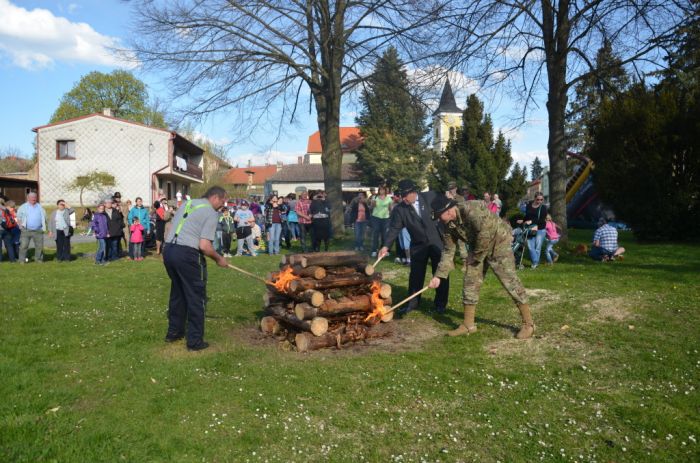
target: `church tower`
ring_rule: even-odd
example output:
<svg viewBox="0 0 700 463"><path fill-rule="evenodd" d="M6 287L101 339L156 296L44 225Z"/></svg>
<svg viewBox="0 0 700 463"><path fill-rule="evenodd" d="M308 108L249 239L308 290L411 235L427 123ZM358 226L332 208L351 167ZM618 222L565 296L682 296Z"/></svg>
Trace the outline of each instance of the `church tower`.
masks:
<svg viewBox="0 0 700 463"><path fill-rule="evenodd" d="M452 91L449 79L447 79L442 93L439 105L433 114L433 148L438 151L442 152L446 149L450 136L455 133L456 129L461 128L463 115L463 111L457 106L454 95Z"/></svg>

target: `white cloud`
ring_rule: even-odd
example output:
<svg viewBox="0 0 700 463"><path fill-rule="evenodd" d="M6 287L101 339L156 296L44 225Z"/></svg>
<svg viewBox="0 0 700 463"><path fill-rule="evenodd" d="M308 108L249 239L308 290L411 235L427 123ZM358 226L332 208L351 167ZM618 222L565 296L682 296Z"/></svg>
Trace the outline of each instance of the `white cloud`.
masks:
<svg viewBox="0 0 700 463"><path fill-rule="evenodd" d="M527 166L529 171L530 164L534 161L535 157L539 157L540 161L542 162L543 166L548 166L549 163L547 151L538 150L530 151L524 151L512 150L511 154L514 162L519 163L521 167L523 166Z"/></svg>
<svg viewBox="0 0 700 463"><path fill-rule="evenodd" d="M276 164L278 161L284 164L297 164L299 156L304 156L305 152L297 151L288 151L271 150L255 153L250 153L232 154L230 163L235 166L245 167L249 160L253 166L257 165Z"/></svg>
<svg viewBox="0 0 700 463"><path fill-rule="evenodd" d="M39 8L29 10L16 6L8 0L0 0L0 51L9 57L14 65L27 69L39 69L52 66L56 61L75 62L82 62L110 66L129 66L128 62L122 60L109 49L118 47L119 43L117 38L104 35L96 31L87 23L70 22L67 18L55 16L50 10ZM75 10L78 4L71 4L68 11Z"/></svg>

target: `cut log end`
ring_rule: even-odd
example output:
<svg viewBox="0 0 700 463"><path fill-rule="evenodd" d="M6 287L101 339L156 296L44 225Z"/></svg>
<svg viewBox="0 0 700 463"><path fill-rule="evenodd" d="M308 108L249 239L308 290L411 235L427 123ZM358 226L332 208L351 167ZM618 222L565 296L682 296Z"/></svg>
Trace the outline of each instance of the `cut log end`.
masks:
<svg viewBox="0 0 700 463"><path fill-rule="evenodd" d="M375 273L375 269L373 265L369 264L367 264L364 268L364 272L367 276L371 276Z"/></svg>
<svg viewBox="0 0 700 463"><path fill-rule="evenodd" d="M322 317L316 317L311 320L311 331L314 336L320 336L324 334L328 331L329 324L327 319Z"/></svg>
<svg viewBox="0 0 700 463"><path fill-rule="evenodd" d="M380 293L379 293L382 298L388 298L392 295L392 290L391 286L385 283L382 283L380 289Z"/></svg>
<svg viewBox="0 0 700 463"><path fill-rule="evenodd" d="M298 352L305 352L309 351L309 348L311 344L311 340L312 336L307 333L298 333L295 337L295 344Z"/></svg>
<svg viewBox="0 0 700 463"><path fill-rule="evenodd" d="M270 316L266 316L261 319L260 324L261 331L266 334L272 335L277 334L280 330L280 326L278 321L274 317Z"/></svg>
<svg viewBox="0 0 700 463"><path fill-rule="evenodd" d="M381 321L385 323L390 322L393 320L394 316L394 311L393 311L386 314L385 314L381 317Z"/></svg>

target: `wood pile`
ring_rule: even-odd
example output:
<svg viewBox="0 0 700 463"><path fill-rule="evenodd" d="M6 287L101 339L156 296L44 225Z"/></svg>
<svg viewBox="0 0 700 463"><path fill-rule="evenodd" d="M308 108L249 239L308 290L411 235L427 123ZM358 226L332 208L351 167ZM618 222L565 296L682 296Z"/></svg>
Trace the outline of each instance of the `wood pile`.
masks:
<svg viewBox="0 0 700 463"><path fill-rule="evenodd" d="M393 312L384 313L392 305L390 285L382 283L382 277L368 262L367 256L351 251L299 254L282 256L280 271L269 274L266 280L268 289L263 298L265 316L259 321L262 333L287 339L300 353L332 346L340 348L343 344L390 335Z"/></svg>

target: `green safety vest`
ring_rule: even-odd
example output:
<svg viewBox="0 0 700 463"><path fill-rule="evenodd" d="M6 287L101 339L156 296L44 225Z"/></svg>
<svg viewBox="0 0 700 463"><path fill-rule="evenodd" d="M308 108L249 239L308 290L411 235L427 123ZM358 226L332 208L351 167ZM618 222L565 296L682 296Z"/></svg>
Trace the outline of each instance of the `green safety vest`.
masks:
<svg viewBox="0 0 700 463"><path fill-rule="evenodd" d="M191 202L193 201L189 200L186 203L184 213L177 226L175 232L174 237L171 243L176 244L178 236L182 229L190 213L195 211L195 210L211 206L208 204L200 204L196 206L192 207Z"/></svg>

